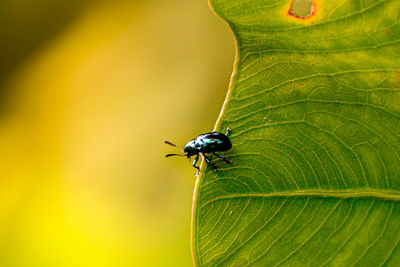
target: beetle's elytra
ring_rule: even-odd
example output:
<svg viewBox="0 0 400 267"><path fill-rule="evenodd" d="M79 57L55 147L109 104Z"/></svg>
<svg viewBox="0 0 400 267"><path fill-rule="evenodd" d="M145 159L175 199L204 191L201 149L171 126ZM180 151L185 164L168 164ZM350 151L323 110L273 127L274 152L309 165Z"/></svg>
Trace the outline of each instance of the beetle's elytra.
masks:
<svg viewBox="0 0 400 267"><path fill-rule="evenodd" d="M232 164L232 162L228 160L223 156L214 152L220 152L229 150L233 146L228 136L231 130L232 129L228 128L225 135L221 133L215 132L211 132L199 135L196 139L192 139L187 143L182 152L185 154L167 154L166 157L175 156L185 156L190 159L191 156L196 156L193 162L193 167L197 169L195 175L198 175L199 171L199 167L195 165L197 164L199 158L199 154L201 154L209 165L216 171L218 171L218 169L215 165L204 153L212 153L216 156L221 159L228 164ZM165 143L175 147L180 148L172 143L165 140Z"/></svg>

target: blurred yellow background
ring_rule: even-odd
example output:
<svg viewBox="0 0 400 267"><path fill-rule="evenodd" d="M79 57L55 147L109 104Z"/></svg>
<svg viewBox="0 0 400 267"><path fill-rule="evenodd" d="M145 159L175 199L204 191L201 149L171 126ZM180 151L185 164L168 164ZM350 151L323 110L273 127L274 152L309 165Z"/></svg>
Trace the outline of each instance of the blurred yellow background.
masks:
<svg viewBox="0 0 400 267"><path fill-rule="evenodd" d="M2 0L0 4L0 57L0 266L191 266L190 243L190 212L195 170L188 161L180 157L165 159L164 154L178 152L162 142L168 140L182 146L200 133L212 130L225 97L234 58L234 42L228 27L210 11L207 1L163 0L143 1L117 0Z"/></svg>

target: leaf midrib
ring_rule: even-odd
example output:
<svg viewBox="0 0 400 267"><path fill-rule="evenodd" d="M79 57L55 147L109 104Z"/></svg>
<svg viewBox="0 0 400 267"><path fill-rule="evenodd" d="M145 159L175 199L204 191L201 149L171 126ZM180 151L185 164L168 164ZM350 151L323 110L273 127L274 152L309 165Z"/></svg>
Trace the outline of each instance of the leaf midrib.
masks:
<svg viewBox="0 0 400 267"><path fill-rule="evenodd" d="M391 190L378 190L374 189L356 190L352 189L350 190L305 190L285 191L279 192L257 193L232 194L224 196L216 197L204 203L200 208L203 208L208 205L216 201L223 200L239 198L258 198L291 197L307 197L330 198L339 198L343 199L352 198L368 198L384 200L389 201L400 202L400 192Z"/></svg>

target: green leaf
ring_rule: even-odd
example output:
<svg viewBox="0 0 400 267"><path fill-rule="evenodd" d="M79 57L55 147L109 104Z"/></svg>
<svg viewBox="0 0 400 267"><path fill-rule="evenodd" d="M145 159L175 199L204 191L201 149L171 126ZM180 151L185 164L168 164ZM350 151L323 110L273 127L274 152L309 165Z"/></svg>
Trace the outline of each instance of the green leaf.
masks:
<svg viewBox="0 0 400 267"><path fill-rule="evenodd" d="M229 166L219 159L212 159L221 170L215 173L203 163L201 174L196 184L192 218L192 249L195 264L199 266L273 266L277 265L296 266L381 266L398 266L400 262L400 24L400 1L394 0L383 1L375 0L315 1L315 14L305 20L289 14L291 1L255 0L212 0L211 4L216 13L228 22L235 35L237 50L234 72L226 101L216 127L217 131L224 132L228 126L232 128L231 137L233 148L225 154L234 164Z"/></svg>

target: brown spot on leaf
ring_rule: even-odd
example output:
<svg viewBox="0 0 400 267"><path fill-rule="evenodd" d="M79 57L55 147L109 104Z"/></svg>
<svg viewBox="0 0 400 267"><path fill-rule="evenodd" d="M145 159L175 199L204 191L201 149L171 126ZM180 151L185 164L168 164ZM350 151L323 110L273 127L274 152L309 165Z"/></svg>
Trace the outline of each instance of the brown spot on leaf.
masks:
<svg viewBox="0 0 400 267"><path fill-rule="evenodd" d="M392 75L391 80L391 84L392 88L396 89L400 89L400 72L394 72Z"/></svg>
<svg viewBox="0 0 400 267"><path fill-rule="evenodd" d="M288 14L290 15L300 19L306 19L310 18L314 15L316 10L315 3L311 0L292 0Z"/></svg>

